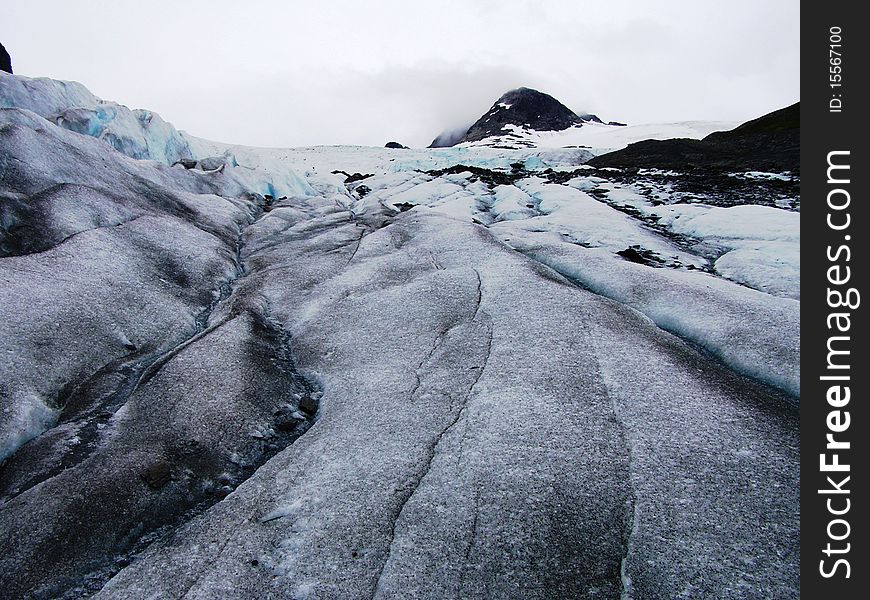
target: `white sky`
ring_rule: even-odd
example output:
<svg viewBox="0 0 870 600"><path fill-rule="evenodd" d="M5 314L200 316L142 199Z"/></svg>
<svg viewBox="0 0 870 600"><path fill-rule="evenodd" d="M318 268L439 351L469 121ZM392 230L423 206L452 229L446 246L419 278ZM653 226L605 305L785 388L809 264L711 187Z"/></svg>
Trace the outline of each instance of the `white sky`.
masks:
<svg viewBox="0 0 870 600"><path fill-rule="evenodd" d="M456 0L422 2L411 0L225 0L91 1L3 0L0 10L0 40L10 52L16 74L81 81L100 97L156 111L179 128L209 139L263 146L290 146L339 143L378 145L390 140L425 147L440 131L474 121L506 90L524 85L549 93L577 112L590 111L603 119L634 123L692 120L747 120L799 100L799 0L590 1Z"/></svg>

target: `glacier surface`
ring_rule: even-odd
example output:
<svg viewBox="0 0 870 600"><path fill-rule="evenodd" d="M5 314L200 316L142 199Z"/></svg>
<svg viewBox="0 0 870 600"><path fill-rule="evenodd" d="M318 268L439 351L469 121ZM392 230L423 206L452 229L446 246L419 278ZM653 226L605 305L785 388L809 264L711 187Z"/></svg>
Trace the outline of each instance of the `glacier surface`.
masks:
<svg viewBox="0 0 870 600"><path fill-rule="evenodd" d="M0 74L0 395L0 583L6 597L129 598L798 598L799 200L778 196L780 179L747 174L754 196L684 191L681 173L627 173L582 165L598 150L537 145L515 149L476 146L425 150L349 147L262 149L220 144L181 133L154 114L97 99L80 84ZM717 125L696 125L698 137Z"/></svg>

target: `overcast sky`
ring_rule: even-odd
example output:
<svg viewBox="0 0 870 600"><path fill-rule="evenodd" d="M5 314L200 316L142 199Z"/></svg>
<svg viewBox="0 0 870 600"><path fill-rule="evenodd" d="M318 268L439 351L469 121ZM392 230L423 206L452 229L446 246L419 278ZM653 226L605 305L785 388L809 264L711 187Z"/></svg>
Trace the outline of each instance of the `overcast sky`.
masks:
<svg viewBox="0 0 870 600"><path fill-rule="evenodd" d="M694 120L747 120L799 100L799 4L798 0L586 1L463 0L459 1L324 0L64 1L29 0L5 3L0 14L0 40L10 52L16 74L81 81L100 97L156 111L180 129L214 140L264 146L339 144L381 145L390 140L425 147L440 131L474 121L506 90L525 85L551 94L575 111L597 113L602 119L636 123Z"/></svg>

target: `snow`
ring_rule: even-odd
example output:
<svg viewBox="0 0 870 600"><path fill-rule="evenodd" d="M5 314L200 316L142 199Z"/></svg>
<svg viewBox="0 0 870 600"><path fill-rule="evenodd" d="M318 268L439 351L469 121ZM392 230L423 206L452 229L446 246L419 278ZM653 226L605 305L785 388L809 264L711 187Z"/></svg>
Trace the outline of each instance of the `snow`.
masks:
<svg viewBox="0 0 870 600"><path fill-rule="evenodd" d="M534 207L534 201L531 196L524 191L513 185L498 185L494 190L495 199L491 207L491 211L496 217L497 221L504 220L525 219L538 214Z"/></svg>
<svg viewBox="0 0 870 600"><path fill-rule="evenodd" d="M402 150L374 147L352 146L322 146L291 148L256 148L212 142L184 134L195 156L210 156L230 152L235 155L241 164L269 169L289 169L310 176L328 174L337 169L349 173L365 173L386 174L392 172L439 169L459 164L492 169L510 169L511 164L531 160L541 168L567 166L575 167L592 158L593 154L584 149L532 148L517 150L484 147L478 148L457 147L429 149L406 149Z"/></svg>
<svg viewBox="0 0 870 600"><path fill-rule="evenodd" d="M518 236L513 232L509 244L595 292L636 309L648 317L660 327L700 346L739 372L787 391L797 397L800 392L800 365L799 344L800 303L794 300L776 297L699 272L662 269L655 269L616 259L601 249L590 249L537 235ZM759 336L759 331L777 331L777 335Z"/></svg>
<svg viewBox="0 0 870 600"><path fill-rule="evenodd" d="M77 82L63 81L46 78L32 78L0 72L0 108L26 108L45 118L62 110L75 107L94 109L101 105L102 101L91 93L86 87Z"/></svg>
<svg viewBox="0 0 870 600"><path fill-rule="evenodd" d="M661 222L676 232L695 236L704 239L713 237L717 238L738 240L755 239L798 241L800 237L800 214L769 207L754 205L744 205L724 208L694 205L670 205L655 207L651 212L661 217Z"/></svg>
<svg viewBox="0 0 870 600"><path fill-rule="evenodd" d="M739 122L723 121L687 121L685 122L642 124L623 126L615 126L592 122L588 122L560 131L536 131L532 129L515 125L505 125L503 129L509 133L504 136L497 136L474 142L461 143L459 147L481 148L491 146L533 146L539 148L563 148L571 146L589 147L591 154L596 155L624 148L632 143L648 139L661 139L681 138L700 139L716 131L730 130L737 126Z"/></svg>
<svg viewBox="0 0 870 600"><path fill-rule="evenodd" d="M790 173L774 173L758 171L747 171L749 172L735 173L730 173L729 175L736 178L755 179L759 179L776 180L787 181L794 178L794 175Z"/></svg>
<svg viewBox="0 0 870 600"><path fill-rule="evenodd" d="M800 213L786 209L755 205L740 205L725 208L698 203L688 204L679 203L659 204L673 197L666 185L662 186L643 196L634 189L615 184L598 182L581 176L568 182L571 187L588 190L597 187L606 192L606 199L612 206L629 207L654 220L656 225L674 234L689 236L697 241L697 252L713 260L713 267L718 274L745 285L776 295L796 299L800 299Z"/></svg>
<svg viewBox="0 0 870 600"><path fill-rule="evenodd" d="M726 251L713 263L716 271L731 279L752 287L778 295L800 299L800 214L782 209L755 205L746 205L724 208L699 205L670 205L652 208L649 213L660 217L659 222L673 232L692 236L720 247Z"/></svg>
<svg viewBox="0 0 870 600"><path fill-rule="evenodd" d="M169 165L181 158L190 156L190 151L184 138L168 123L151 111L130 109L117 103L100 100L91 94L80 83L59 81L43 78L33 79L5 74L0 79L0 96L3 108L20 108L29 110L66 129L101 139L121 152L133 158L157 160Z"/></svg>
<svg viewBox="0 0 870 600"><path fill-rule="evenodd" d="M539 214L522 221L514 221L493 227L504 239L525 231L540 232L547 231L567 242L589 247L603 247L614 253L636 245L656 253L663 261L700 268L707 261L680 249L667 239L648 230L639 222L583 192L567 186L548 184L538 179L531 179L518 181L517 187L533 197Z"/></svg>
<svg viewBox="0 0 870 600"><path fill-rule="evenodd" d="M190 143L190 139L151 110L131 110L123 105L98 99L77 82L66 82L43 78L35 79L4 73L0 78L0 107L16 109L12 113L4 110L3 121L34 125L33 115L23 116L22 111L28 111L71 131L99 139L131 158L153 160L170 165L183 158L208 159L224 152L210 152L207 145ZM306 182L291 169L265 159L260 159L253 165L239 165L232 159L224 171L225 176L234 179L237 185L264 195L307 195L315 193Z"/></svg>

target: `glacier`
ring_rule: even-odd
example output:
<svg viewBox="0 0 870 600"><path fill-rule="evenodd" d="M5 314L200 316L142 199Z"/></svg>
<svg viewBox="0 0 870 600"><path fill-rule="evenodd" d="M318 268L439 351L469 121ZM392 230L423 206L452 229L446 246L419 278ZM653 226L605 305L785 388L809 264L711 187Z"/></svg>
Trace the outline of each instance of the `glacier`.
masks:
<svg viewBox="0 0 870 600"><path fill-rule="evenodd" d="M9 598L554 598L799 597L799 199L787 194L793 175L740 174L738 192L686 191L683 174L594 168L583 164L595 154L629 143L631 129L585 124L586 148L565 148L549 134L516 149L470 144L454 148L398 149L348 146L266 149L210 142L177 130L154 113L100 100L79 84L0 73L0 408L0 584ZM694 124L699 138L721 124Z"/></svg>

